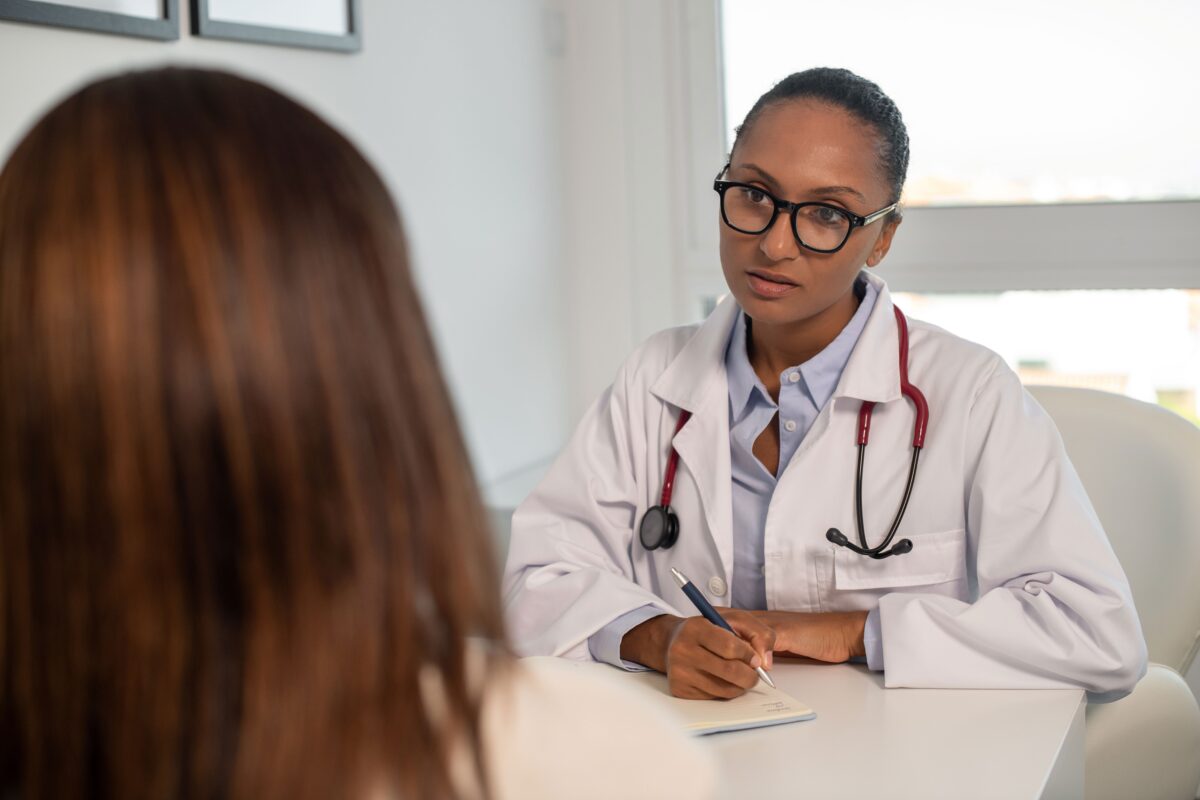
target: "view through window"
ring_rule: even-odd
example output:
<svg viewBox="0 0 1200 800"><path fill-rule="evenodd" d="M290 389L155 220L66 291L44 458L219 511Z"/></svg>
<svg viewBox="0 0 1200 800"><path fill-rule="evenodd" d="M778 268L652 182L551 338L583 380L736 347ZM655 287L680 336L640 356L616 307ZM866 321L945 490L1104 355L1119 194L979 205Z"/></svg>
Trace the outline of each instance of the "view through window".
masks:
<svg viewBox="0 0 1200 800"><path fill-rule="evenodd" d="M849 3L785 0L726 0L722 7L726 113L730 135L760 94L788 73L816 66L843 66L876 82L894 99L904 115L913 144L905 203L915 205L1152 200L1200 198L1200 94L1193 82L1200 69L1196 32L1200 30L1200 3L1195 0L1009 0L1002 4L965 3L958 0L865 0Z"/></svg>
<svg viewBox="0 0 1200 800"><path fill-rule="evenodd" d="M1017 371L1024 383L1076 386L1120 393L1168 408L1200 425L1200 290L1145 290L1141 291L1038 291L969 295L895 293L895 302L904 311L995 350Z"/></svg>

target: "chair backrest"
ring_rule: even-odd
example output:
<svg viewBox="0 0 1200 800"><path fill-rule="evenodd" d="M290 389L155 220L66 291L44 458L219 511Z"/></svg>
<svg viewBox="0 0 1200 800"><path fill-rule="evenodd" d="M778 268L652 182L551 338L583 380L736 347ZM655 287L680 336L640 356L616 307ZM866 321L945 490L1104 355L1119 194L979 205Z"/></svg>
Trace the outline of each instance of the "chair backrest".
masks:
<svg viewBox="0 0 1200 800"><path fill-rule="evenodd" d="M1200 429L1181 417L1155 405L1097 390L1032 385L1028 390L1055 421L1074 464L1130 582L1147 641L1150 660L1186 673L1200 643Z"/></svg>

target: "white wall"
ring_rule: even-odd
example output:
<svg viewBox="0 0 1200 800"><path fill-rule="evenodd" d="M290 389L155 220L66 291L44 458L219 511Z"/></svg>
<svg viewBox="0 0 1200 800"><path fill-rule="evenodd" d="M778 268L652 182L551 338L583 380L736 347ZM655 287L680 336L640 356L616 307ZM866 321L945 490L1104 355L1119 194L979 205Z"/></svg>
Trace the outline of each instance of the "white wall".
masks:
<svg viewBox="0 0 1200 800"><path fill-rule="evenodd" d="M720 104L690 94L696 86L720 85L715 0L560 0L566 22L564 129L567 201L566 250L571 276L568 292L572 362L570 376L570 417L574 421L609 382L632 348L657 330L698 320L698 311L680 288L698 251L717 280L721 274L716 262L716 201L710 184L721 163L724 133Z"/></svg>
<svg viewBox="0 0 1200 800"><path fill-rule="evenodd" d="M563 251L560 42L556 42L554 9L541 0L458 0L454 2L363 0L364 46L361 53L346 54L199 39L190 35L185 1L180 41L168 43L0 21L0 158L4 158L37 116L74 88L100 74L166 62L222 66L263 80L309 103L360 145L385 178L400 203L413 250L417 276L480 479L487 484L550 456L561 446L567 431L567 407Z"/></svg>

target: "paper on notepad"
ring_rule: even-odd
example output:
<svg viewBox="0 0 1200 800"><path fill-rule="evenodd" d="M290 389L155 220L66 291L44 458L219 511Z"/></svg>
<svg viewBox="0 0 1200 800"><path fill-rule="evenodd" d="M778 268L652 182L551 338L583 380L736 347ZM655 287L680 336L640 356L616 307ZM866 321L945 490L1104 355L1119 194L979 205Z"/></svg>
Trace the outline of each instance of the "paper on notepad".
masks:
<svg viewBox="0 0 1200 800"><path fill-rule="evenodd" d="M542 668L580 670L598 673L603 678L637 685L643 691L651 692L659 697L663 705L678 716L687 730L699 735L769 726L812 719L816 716L814 711L781 690L771 688L762 682L742 696L729 700L700 700L676 698L670 695L666 676L656 672L627 672L603 663L578 661L549 657L532 657L525 661L539 662Z"/></svg>
<svg viewBox="0 0 1200 800"><path fill-rule="evenodd" d="M761 682L742 696L728 700L698 700L678 698L670 695L666 676L656 672L628 673L630 680L638 682L660 694L665 702L684 719L686 729L699 735L769 726L812 719L816 716L813 710L781 690L772 688Z"/></svg>

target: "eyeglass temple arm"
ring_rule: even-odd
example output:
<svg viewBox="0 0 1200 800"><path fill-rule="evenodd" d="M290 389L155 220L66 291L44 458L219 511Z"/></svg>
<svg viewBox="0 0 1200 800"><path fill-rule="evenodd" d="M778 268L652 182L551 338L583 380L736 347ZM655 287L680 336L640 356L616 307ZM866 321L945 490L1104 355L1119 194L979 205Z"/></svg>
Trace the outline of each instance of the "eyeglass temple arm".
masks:
<svg viewBox="0 0 1200 800"><path fill-rule="evenodd" d="M875 212L865 217L862 217L860 226L865 226L885 215L890 213L898 207L899 203L894 203L885 208Z"/></svg>

